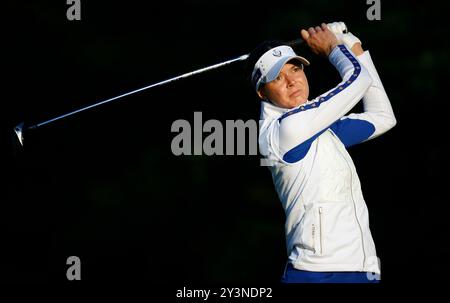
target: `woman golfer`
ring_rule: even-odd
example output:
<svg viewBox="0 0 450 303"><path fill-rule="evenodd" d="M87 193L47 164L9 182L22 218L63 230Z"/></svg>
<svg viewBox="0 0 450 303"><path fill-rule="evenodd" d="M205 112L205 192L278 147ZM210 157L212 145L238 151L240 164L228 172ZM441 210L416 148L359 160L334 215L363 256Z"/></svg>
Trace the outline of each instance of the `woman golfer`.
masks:
<svg viewBox="0 0 450 303"><path fill-rule="evenodd" d="M396 123L392 108L368 51L363 51L360 40L350 33L336 35L324 24L301 31L301 36L315 54L326 56L340 74L342 81L333 88L313 99L309 99L309 88L304 69L310 63L305 58L298 56L289 46L267 41L250 54L251 82L261 100L261 118L259 141L260 150L267 158L275 187L286 214L285 230L288 259L282 281L287 283L318 282L332 283L355 282L377 282L380 272L376 251L369 227L368 211L362 194L360 182L353 162L346 148L377 137L392 128ZM346 115L362 98L364 113Z"/></svg>

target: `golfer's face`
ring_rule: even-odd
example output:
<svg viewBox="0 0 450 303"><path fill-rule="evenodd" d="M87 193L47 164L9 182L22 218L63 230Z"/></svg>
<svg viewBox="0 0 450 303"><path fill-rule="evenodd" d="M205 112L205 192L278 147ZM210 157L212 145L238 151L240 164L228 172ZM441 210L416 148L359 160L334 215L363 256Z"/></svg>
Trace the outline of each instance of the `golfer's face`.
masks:
<svg viewBox="0 0 450 303"><path fill-rule="evenodd" d="M259 92L260 97L264 99L268 99L276 105L283 108L293 108L302 104L308 100L309 90L308 81L300 63L293 61L290 63L286 63L275 80L265 84L263 88Z"/></svg>

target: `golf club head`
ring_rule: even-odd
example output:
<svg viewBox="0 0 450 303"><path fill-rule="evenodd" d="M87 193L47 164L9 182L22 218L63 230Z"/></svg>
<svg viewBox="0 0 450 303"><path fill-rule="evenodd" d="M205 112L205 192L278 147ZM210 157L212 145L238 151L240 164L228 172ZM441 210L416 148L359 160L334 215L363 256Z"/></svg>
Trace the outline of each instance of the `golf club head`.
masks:
<svg viewBox="0 0 450 303"><path fill-rule="evenodd" d="M24 138L24 133L25 125L23 121L22 123L18 124L14 129L14 131L21 145L22 146L23 146Z"/></svg>

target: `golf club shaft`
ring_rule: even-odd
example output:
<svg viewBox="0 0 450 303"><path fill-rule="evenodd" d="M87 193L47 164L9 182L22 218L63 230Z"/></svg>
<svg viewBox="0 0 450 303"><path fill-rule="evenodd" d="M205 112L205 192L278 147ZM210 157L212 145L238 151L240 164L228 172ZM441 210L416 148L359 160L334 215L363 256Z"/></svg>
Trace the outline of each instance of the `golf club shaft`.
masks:
<svg viewBox="0 0 450 303"><path fill-rule="evenodd" d="M27 129L34 129L42 126L62 119L98 106L127 96L132 95L141 91L166 84L177 80L185 78L207 71L221 67L232 63L238 61L242 61L246 60L249 56L249 54L246 54L233 59L216 64L187 73L153 84L122 94L93 104L73 111L56 117L33 125L27 127ZM297 39L288 42L285 44L293 46L301 43L304 41L301 39Z"/></svg>
<svg viewBox="0 0 450 303"><path fill-rule="evenodd" d="M28 129L34 129L67 117L78 113L98 106L139 92L148 89L166 84L180 79L185 78L210 70L215 69L222 66L227 65L236 61L242 61L248 58L248 55L242 55L240 57L200 69L180 75L166 80L143 87L120 95L110 98L88 106L73 111L59 116L36 124L28 127Z"/></svg>

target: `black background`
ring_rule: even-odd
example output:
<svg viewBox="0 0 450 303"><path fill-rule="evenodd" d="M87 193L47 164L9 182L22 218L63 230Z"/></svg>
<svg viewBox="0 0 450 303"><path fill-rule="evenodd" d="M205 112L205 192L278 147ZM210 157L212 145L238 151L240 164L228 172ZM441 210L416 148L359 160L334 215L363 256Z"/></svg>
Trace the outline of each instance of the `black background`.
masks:
<svg viewBox="0 0 450 303"><path fill-rule="evenodd" d="M1 165L2 181L0 218L2 246L1 255L2 281L57 282L66 280L66 258L74 255L81 258L83 281L147 282L179 285L235 283L258 285L276 285L281 277L286 258L284 242L284 214L273 187L268 169L259 165L259 156L174 156L169 148L175 133L171 133L171 124L179 118L193 122L194 111L201 111L205 120L246 120L259 118L259 102L243 80L243 63L238 63L143 92L42 127L29 133L23 150L17 144L11 130L21 121L35 123L143 86L245 54L265 39L297 39L300 29L323 22L344 21L370 52L392 103L398 122L396 127L381 137L350 149L360 177L365 198L369 208L371 228L381 262L384 285L423 280L445 280L449 262L447 203L448 136L446 130L448 97L442 87L447 83L449 30L445 23L445 10L431 3L382 1L381 21L367 21L365 1L297 1L293 2L189 1L179 2L81 1L81 21L68 21L66 17L67 4L62 1L5 2L2 11L7 24L3 41L3 88L1 124L4 155ZM333 86L340 78L325 59L316 57L304 46L297 50L313 63L307 71L312 98Z"/></svg>

